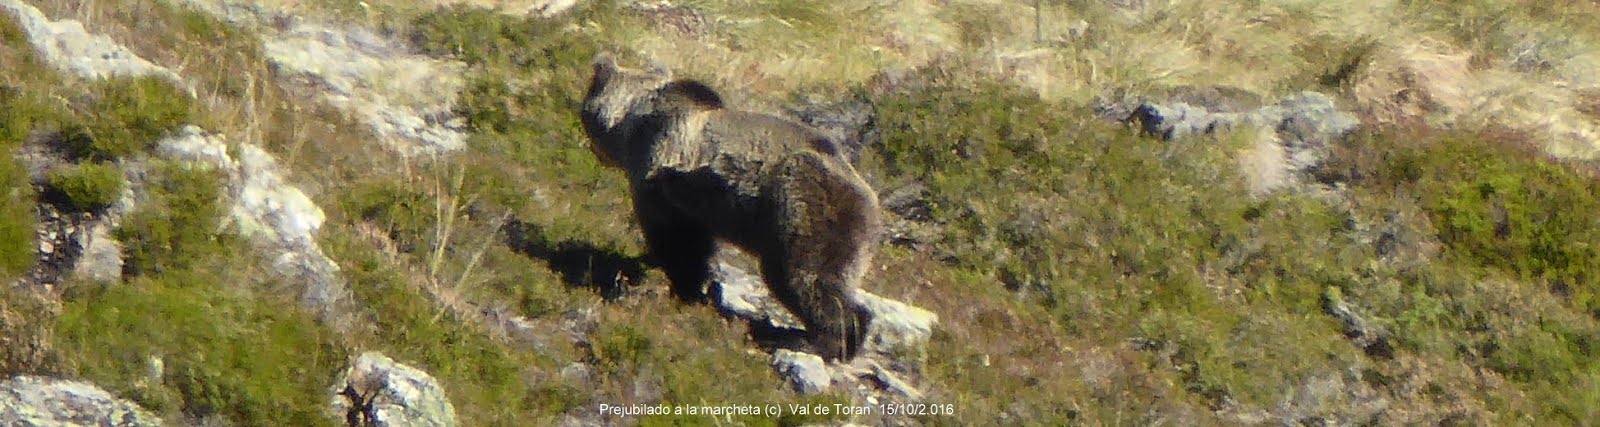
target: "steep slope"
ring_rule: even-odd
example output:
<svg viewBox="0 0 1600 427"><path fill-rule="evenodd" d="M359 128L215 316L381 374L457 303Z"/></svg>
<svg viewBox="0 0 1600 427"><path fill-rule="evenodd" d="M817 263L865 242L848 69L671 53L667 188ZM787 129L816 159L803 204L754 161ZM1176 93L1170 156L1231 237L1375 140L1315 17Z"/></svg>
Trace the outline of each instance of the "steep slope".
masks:
<svg viewBox="0 0 1600 427"><path fill-rule="evenodd" d="M1236 424L1582 424L1596 418L1600 296L1595 150L1600 94L1600 9L1591 3L1496 0L1461 2L960 1L956 2L234 2L210 0L102 2L0 0L0 148L10 153L0 169L0 374L88 381L172 423L254 425L413 422L468 425L882 424L887 425ZM590 155L574 114L596 52L709 81L739 107L795 117L843 140L882 199L891 228L865 288L906 320L877 329L908 342L848 365L827 366L787 346L795 336L749 276L751 260L730 250L718 264L724 300L719 306L678 305L644 253L623 181ZM618 416L601 408L777 406L779 414ZM871 413L840 413L834 404L886 405Z"/></svg>

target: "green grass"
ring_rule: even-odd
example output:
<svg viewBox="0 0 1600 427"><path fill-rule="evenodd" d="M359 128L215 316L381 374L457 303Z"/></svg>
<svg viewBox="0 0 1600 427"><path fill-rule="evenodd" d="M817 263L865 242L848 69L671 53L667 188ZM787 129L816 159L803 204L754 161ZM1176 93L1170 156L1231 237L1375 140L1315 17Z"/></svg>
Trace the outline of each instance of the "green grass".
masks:
<svg viewBox="0 0 1600 427"><path fill-rule="evenodd" d="M572 385L557 381L537 384L524 381L525 375L549 369L551 364L548 358L514 350L506 343L495 340L477 326L444 311L433 303L414 280L419 278L398 270L362 244L349 230L337 227L329 230L325 243L331 256L342 265L355 297L360 303L362 316L373 323L374 336L357 340L359 346L381 351L398 361L418 367L436 378L449 394L463 425L505 425L522 423L560 412L585 401L582 393L571 390Z"/></svg>
<svg viewBox="0 0 1600 427"><path fill-rule="evenodd" d="M1595 221L1584 216L1600 194L1589 165L1543 159L1510 133L1421 134L1381 133L1363 138L1335 157L1333 169L1348 168L1333 180L1353 180L1352 203L1332 203L1295 193L1253 197L1243 190L1232 160L1240 135L1160 143L1010 87L935 82L926 91L886 97L875 102L885 141L881 151L868 156L866 169L929 183L935 220L946 228L937 250L949 265L991 285L950 289L989 304L1013 298L1026 304L1005 309L1022 317L1050 313L1064 340L1099 347L1135 338L1157 344L1141 358L1171 371L1149 373L1155 379L1170 375L1176 390L1207 407L1232 401L1245 407L1276 408L1286 392L1313 378L1386 360L1351 347L1332 318L1321 312L1323 295L1341 290L1406 353L1489 369L1516 381L1508 388L1472 388L1468 394L1501 416L1574 421L1592 407L1593 394L1561 395L1559 391L1592 382L1597 325L1593 318ZM968 408L1007 404L983 396L1055 393L1076 401L1085 391L1067 387L1035 392L1024 383L980 378L956 361L988 352L1018 352L1007 343L976 341L976 349L949 348L936 336L932 359L941 382L975 395L957 398ZM1399 213L1400 255L1379 255L1371 227L1384 227L1382 217ZM1101 416L1126 414L1116 403L1102 401L1082 409ZM1432 238L1444 246L1440 262L1419 261ZM1525 307L1508 311L1495 301L1512 295ZM1467 387L1447 377L1425 378L1440 387ZM1068 414L1028 398L1036 413ZM1548 398L1533 402L1512 399L1517 392ZM1512 320L1543 311L1538 322Z"/></svg>
<svg viewBox="0 0 1600 427"><path fill-rule="evenodd" d="M1398 273L1402 287L1413 289L1397 295L1364 295L1374 300L1396 299L1382 312L1393 319L1402 343L1420 352L1451 354L1477 359L1483 366L1511 379L1539 401L1536 407L1515 409L1566 422L1585 420L1600 394L1561 392L1592 383L1598 371L1593 359L1600 341L1600 326L1595 322L1597 286L1593 246L1600 242L1593 219L1580 213L1600 202L1600 184L1587 164L1549 160L1531 147L1525 135L1494 128L1478 131L1438 132L1392 131L1357 138L1350 151L1341 156L1341 167L1368 172L1354 180L1365 188L1392 194L1399 200L1413 199L1442 246L1447 267Z"/></svg>
<svg viewBox="0 0 1600 427"><path fill-rule="evenodd" d="M47 88L59 85L53 73L41 62L15 21L7 15L0 17L0 67L11 71L0 77L0 157L0 216L0 282L8 283L34 264L35 191L30 182L27 169L13 154L34 132L59 130L69 115L63 105L51 97Z"/></svg>
<svg viewBox="0 0 1600 427"><path fill-rule="evenodd" d="M293 299L254 291L249 287L260 286L247 274L229 273L226 256L219 256L221 263L137 278L127 283L110 286L83 284L66 302L56 323L57 344L75 373L175 420L181 415L219 418L238 425L333 425L322 409L328 399L327 388L346 359L334 336L298 307ZM150 359L161 360L160 377L151 377Z"/></svg>
<svg viewBox="0 0 1600 427"><path fill-rule="evenodd" d="M15 158L0 159L0 279L8 280L19 275L34 264L34 211L33 207L34 191L28 182L27 173Z"/></svg>
<svg viewBox="0 0 1600 427"><path fill-rule="evenodd" d="M1181 388L1214 402L1226 398L1265 406L1273 404L1286 381L1303 380L1327 365L1298 359L1292 354L1324 354L1348 364L1356 357L1329 322L1319 317L1322 288L1348 274L1332 265L1356 260L1331 242L1341 223L1341 214L1311 201L1288 197L1250 200L1229 160L1230 140L1160 143L1134 135L1134 131L1093 121L1091 114L1048 103L1011 86L981 85L935 85L924 92L882 99L876 105L885 140L880 167L891 176L906 175L928 182L933 194L934 218L948 228L938 250L948 254L952 266L999 279L995 289L978 290L999 299L1008 291L1055 315L1067 334L1106 343L1140 336L1178 349L1171 362L1181 367ZM1231 295L1218 293L1213 275L1225 271L1247 282Z"/></svg>

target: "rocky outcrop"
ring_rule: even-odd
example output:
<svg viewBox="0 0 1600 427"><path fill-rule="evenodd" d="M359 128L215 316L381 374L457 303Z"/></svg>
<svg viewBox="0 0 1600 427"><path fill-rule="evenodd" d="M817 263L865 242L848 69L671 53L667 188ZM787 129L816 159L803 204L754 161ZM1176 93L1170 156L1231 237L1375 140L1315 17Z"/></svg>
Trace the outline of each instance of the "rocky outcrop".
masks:
<svg viewBox="0 0 1600 427"><path fill-rule="evenodd" d="M262 33L265 54L281 71L278 75L298 80L308 97L320 99L360 120L389 147L405 154L421 154L462 149L466 141L465 122L453 113L452 107L464 81L461 75L466 66L460 62L438 60L410 53L402 44L360 26L315 22L258 6L225 1L187 0L189 4L237 25L249 27ZM549 7L560 7L559 2L551 2Z"/></svg>
<svg viewBox="0 0 1600 427"><path fill-rule="evenodd" d="M322 91L322 99L334 106L353 114L368 125L373 132L393 148L404 153L457 150L465 146L464 121L454 116L451 107L463 83L460 76L463 65L409 54L403 48L362 28L336 27L313 23L297 23L291 29L266 39L265 51L275 64L311 83Z"/></svg>
<svg viewBox="0 0 1600 427"><path fill-rule="evenodd" d="M272 249L275 255L271 262L278 273L306 286L302 299L304 304L337 330L343 330L348 326L342 316L340 306L348 297L348 291L337 273L339 269L321 250L313 236L325 219L321 209L282 176L278 165L271 155L253 144L239 143L235 152L239 158L230 157L228 146L219 135L205 133L197 127L189 126L173 137L162 140L158 145L161 154L173 158L213 166L228 178L224 185L233 203L229 214L240 233Z"/></svg>
<svg viewBox="0 0 1600 427"><path fill-rule="evenodd" d="M273 264L279 273L307 286L304 296L307 305L338 330L344 330L346 325L338 319L336 305L347 296L342 282L337 276L338 267L321 252L312 236L324 220L323 213L302 193L282 177L272 156L253 144L239 144L236 159L229 155L229 146L219 137L190 126L158 144L161 153L172 158L208 164L221 170L229 179L225 185L234 203L231 217L243 233L278 250ZM150 75L164 76L182 85L186 84L181 77L169 70L139 57L107 37L88 33L80 23L68 20L50 21L34 7L12 0L0 0L0 6L16 15L34 45L50 63L85 78ZM121 273L117 244L107 232L116 225L118 213L130 209L133 197L125 195L119 203L93 221L45 221L46 225L62 222L71 229L42 231L40 248L41 258L48 260L70 255L70 261L77 261L80 257L90 262L77 264L82 276L94 279L114 279ZM346 88L354 91L358 83L348 83ZM61 269L75 268L69 261Z"/></svg>
<svg viewBox="0 0 1600 427"><path fill-rule="evenodd" d="M165 77L182 84L181 79L172 71L145 60L104 35L89 33L79 21L67 19L52 21L36 8L19 0L0 0L0 9L14 15L34 48L51 64L62 70L87 78L100 78L114 76L133 76L156 75Z"/></svg>
<svg viewBox="0 0 1600 427"><path fill-rule="evenodd" d="M0 425L15 426L112 426L121 427L160 426L164 425L161 420L133 403L120 399L97 387L83 382L28 376L20 376L0 383Z"/></svg>
<svg viewBox="0 0 1600 427"><path fill-rule="evenodd" d="M1338 109L1330 97L1317 92L1304 92L1285 98L1274 104L1252 109L1235 108L1239 112L1214 112L1204 107L1182 102L1146 102L1140 104L1125 118L1147 134L1166 140L1174 140L1196 135L1214 135L1237 131L1248 131L1256 134L1256 143L1241 156L1241 165L1254 191L1258 193L1268 192L1293 183L1290 174L1309 172L1323 164L1331 144L1354 130L1360 124L1353 115Z"/></svg>
<svg viewBox="0 0 1600 427"><path fill-rule="evenodd" d="M454 409L440 385L425 372L397 362L381 353L367 352L358 357L352 366L344 372L331 388L331 408L337 416L351 426L400 427L442 427L458 425Z"/></svg>

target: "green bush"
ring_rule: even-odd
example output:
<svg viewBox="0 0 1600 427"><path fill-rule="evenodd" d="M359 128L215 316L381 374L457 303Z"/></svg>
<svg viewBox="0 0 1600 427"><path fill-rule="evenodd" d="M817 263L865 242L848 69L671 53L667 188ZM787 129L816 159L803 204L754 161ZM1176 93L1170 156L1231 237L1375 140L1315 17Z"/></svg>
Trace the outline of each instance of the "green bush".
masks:
<svg viewBox="0 0 1600 427"><path fill-rule="evenodd" d="M193 121L191 99L166 79L155 76L132 78L112 78L95 82L90 89L93 96L87 104L80 107L79 115L83 121L84 138L69 138L68 152L75 157L100 160L113 160L151 150L160 137Z"/></svg>
<svg viewBox="0 0 1600 427"><path fill-rule="evenodd" d="M117 166L107 163L87 163L55 169L49 173L48 180L50 190L65 198L71 208L80 211L100 211L112 205L119 199L124 188L123 176Z"/></svg>
<svg viewBox="0 0 1600 427"><path fill-rule="evenodd" d="M124 245L124 270L136 275L185 269L205 256L222 250L232 237L221 230L223 216L227 212L222 204L221 176L213 170L182 163L158 163L152 176L150 200L129 214L114 234Z"/></svg>

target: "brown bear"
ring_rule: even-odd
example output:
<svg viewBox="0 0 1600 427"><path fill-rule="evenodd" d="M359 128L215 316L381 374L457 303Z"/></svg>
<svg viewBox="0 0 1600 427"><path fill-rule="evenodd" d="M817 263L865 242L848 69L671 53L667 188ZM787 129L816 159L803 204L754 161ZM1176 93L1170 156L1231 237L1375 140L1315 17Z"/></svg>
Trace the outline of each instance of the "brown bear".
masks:
<svg viewBox="0 0 1600 427"><path fill-rule="evenodd" d="M691 303L705 300L716 241L728 242L758 257L768 289L807 326L808 340L820 356L847 361L857 355L872 317L855 293L869 265L881 228L876 194L841 154L835 143L814 130L780 117L726 109L721 96L704 84L690 80L673 80L665 69L639 70L621 68L608 56L600 56L593 67L594 74L580 113L593 152L603 164L623 170L629 179L636 217L642 229L650 254L666 272L676 296Z"/></svg>

